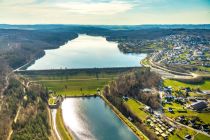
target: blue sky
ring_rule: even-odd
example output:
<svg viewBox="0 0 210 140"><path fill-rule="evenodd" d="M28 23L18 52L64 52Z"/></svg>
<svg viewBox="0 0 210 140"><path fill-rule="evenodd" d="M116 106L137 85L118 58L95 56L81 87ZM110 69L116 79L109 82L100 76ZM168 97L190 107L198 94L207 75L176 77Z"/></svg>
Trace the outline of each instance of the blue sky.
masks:
<svg viewBox="0 0 210 140"><path fill-rule="evenodd" d="M210 23L210 0L0 0L0 23L19 24L96 24L127 25L150 24L203 24Z"/></svg>

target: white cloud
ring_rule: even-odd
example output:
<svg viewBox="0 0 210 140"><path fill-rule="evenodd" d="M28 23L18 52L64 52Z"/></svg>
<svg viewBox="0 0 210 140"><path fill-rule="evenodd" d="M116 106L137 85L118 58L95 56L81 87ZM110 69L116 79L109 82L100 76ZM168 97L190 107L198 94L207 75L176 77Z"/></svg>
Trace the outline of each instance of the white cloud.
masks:
<svg viewBox="0 0 210 140"><path fill-rule="evenodd" d="M135 4L123 1L109 0L111 1L101 0L103 1L94 2L90 0L79 0L75 1L73 0L69 2L70 1L62 0L59 1L55 0L42 0L44 1L31 0L25 1L27 0L17 0L19 1L13 0L3 0L1 1L0 2L0 7L4 8L8 7L8 10L13 8L17 8L21 9L24 8L24 9L29 11L34 8L41 9L47 9L50 11L51 10L66 11L66 12L82 14L89 15L89 14L94 15L110 15L125 12L131 9L135 6Z"/></svg>
<svg viewBox="0 0 210 140"><path fill-rule="evenodd" d="M70 12L82 14L86 14L103 15L110 15L119 13L129 11L127 10L133 9L131 8L135 6L133 4L117 1L111 1L113 2L109 2L91 3L73 2L63 3L58 3L54 5L58 8L60 8L65 9Z"/></svg>
<svg viewBox="0 0 210 140"><path fill-rule="evenodd" d="M108 0L0 0L0 23L25 24L46 23L83 24L143 24L150 23L150 24L159 23L209 23L210 15L209 10L206 6L200 5L201 8L199 10L194 7L192 10L187 9L187 10L184 9L180 10L176 5L171 5L170 2L174 0Z"/></svg>

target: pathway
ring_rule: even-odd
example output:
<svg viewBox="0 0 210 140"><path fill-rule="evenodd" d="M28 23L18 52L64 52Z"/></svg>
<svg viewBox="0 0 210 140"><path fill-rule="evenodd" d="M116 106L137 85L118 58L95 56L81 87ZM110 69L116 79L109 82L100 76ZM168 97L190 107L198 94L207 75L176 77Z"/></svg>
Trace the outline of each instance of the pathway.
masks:
<svg viewBox="0 0 210 140"><path fill-rule="evenodd" d="M175 124L180 125L178 126L183 126L184 127L192 130L198 133L200 133L206 135L206 136L210 137L210 135L202 131L198 130L186 125L180 123L166 116L165 117L166 119L174 123Z"/></svg>

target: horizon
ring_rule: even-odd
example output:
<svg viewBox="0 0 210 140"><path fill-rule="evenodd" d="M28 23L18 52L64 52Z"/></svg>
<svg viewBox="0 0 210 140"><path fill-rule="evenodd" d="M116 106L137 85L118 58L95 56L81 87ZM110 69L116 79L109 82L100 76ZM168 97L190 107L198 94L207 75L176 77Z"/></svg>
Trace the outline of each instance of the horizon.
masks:
<svg viewBox="0 0 210 140"><path fill-rule="evenodd" d="M204 23L198 24L194 23L196 24L191 23L181 24L182 23L178 24L155 24L157 23L151 24L130 24L132 25L128 24L70 24L66 23L62 24L50 23L43 23L39 24L41 23L27 24L28 23L22 24L16 24L4 23L0 23L0 25L9 25L13 26L13 25L17 26L28 25L32 26L39 25L63 25L78 26L154 26L152 25L159 26L164 26L166 25L171 26L178 25L178 26L182 25L184 26L191 25L195 26L193 25L210 25L210 23Z"/></svg>

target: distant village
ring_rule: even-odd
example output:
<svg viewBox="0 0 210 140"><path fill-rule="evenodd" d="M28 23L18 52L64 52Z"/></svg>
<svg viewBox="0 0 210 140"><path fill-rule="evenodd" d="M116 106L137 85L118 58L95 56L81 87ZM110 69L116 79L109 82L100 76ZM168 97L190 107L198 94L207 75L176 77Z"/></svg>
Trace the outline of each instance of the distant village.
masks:
<svg viewBox="0 0 210 140"><path fill-rule="evenodd" d="M154 61L165 64L170 64L189 65L198 65L208 67L210 67L210 41L205 40L198 36L184 35L171 35L161 39L162 42L167 42L168 45L165 46L163 50L159 50L154 59Z"/></svg>

